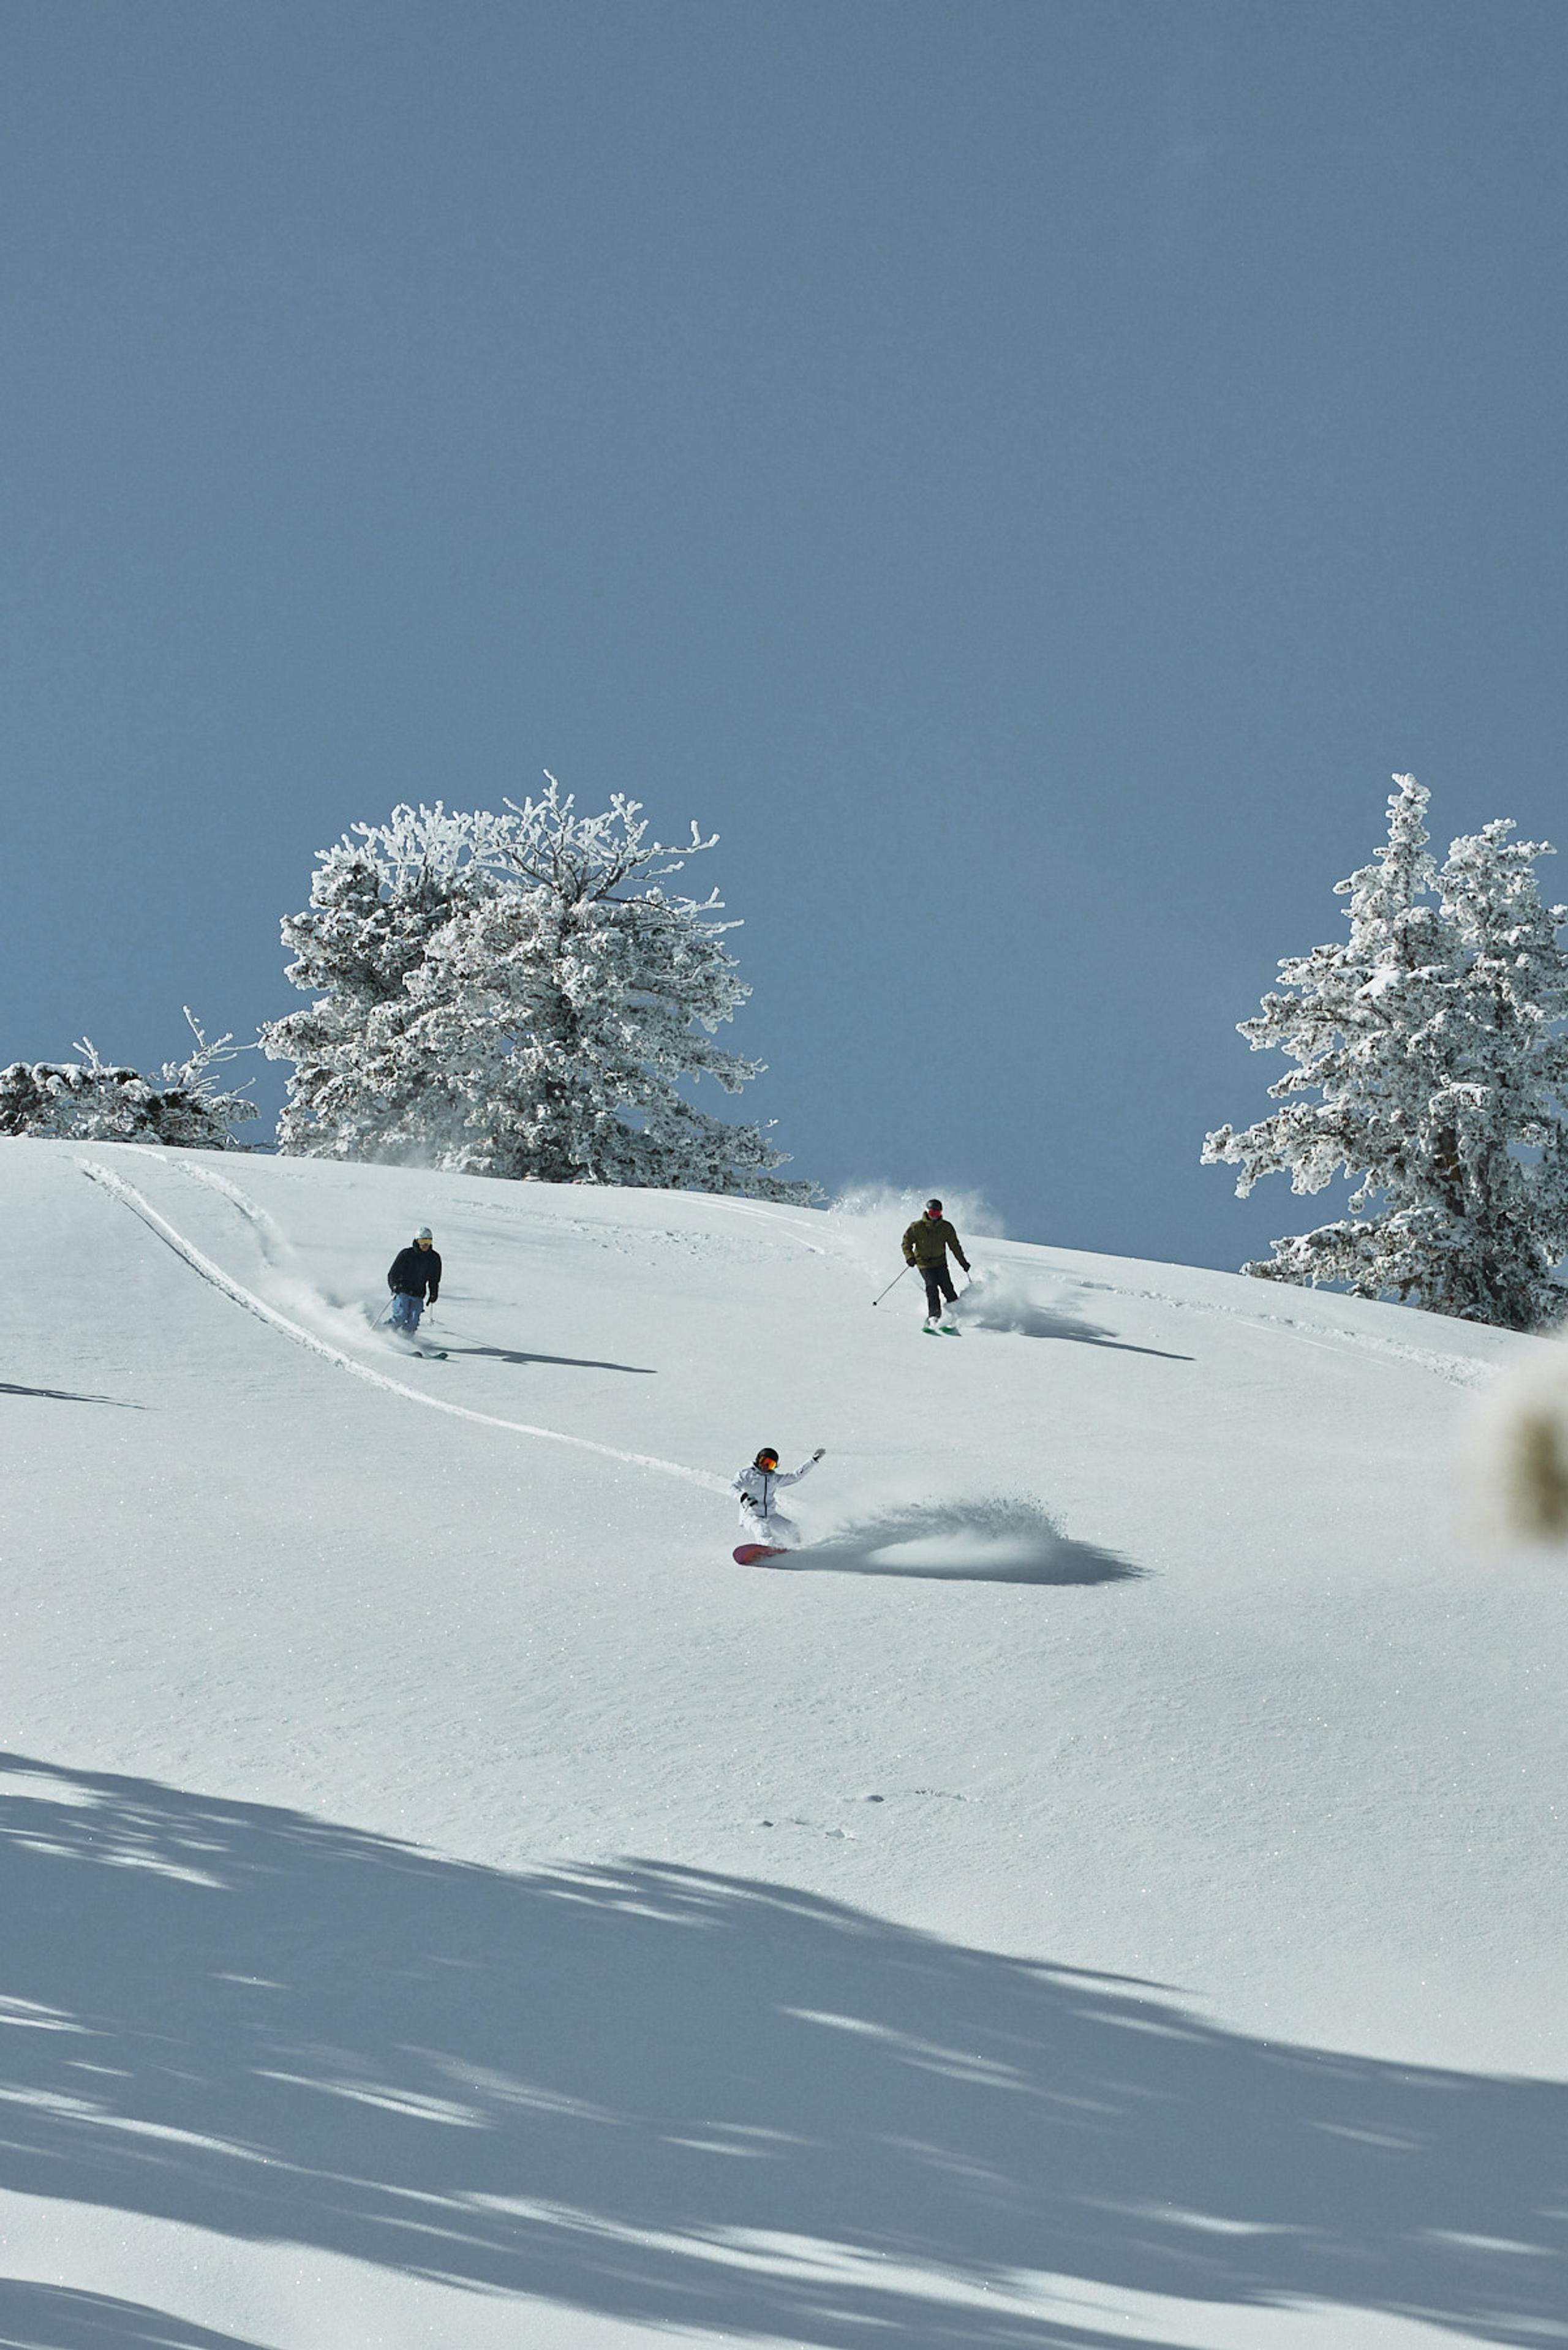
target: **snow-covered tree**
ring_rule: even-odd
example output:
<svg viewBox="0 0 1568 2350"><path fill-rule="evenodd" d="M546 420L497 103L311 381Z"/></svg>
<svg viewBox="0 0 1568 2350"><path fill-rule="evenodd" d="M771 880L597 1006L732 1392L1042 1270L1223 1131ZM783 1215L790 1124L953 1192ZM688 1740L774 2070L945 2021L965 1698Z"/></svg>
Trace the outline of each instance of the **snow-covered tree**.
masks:
<svg viewBox="0 0 1568 2350"><path fill-rule="evenodd" d="M307 910L282 921L282 941L296 954L286 975L314 1000L308 1006L263 1026L262 1044L268 1056L295 1063L277 1136L283 1152L362 1159L425 1158L462 1113L461 1093L412 1029L415 1014L405 983L420 968L431 941L458 910L480 901L493 886L481 861L490 819L446 812L439 802L433 809L400 806L386 826L358 825L337 844L319 854Z"/></svg>
<svg viewBox="0 0 1568 2350"><path fill-rule="evenodd" d="M1279 1047L1296 1064L1268 1090L1286 1106L1240 1134L1226 1125L1206 1138L1203 1161L1238 1163L1242 1197L1263 1175L1289 1170L1295 1193L1316 1193L1340 1170L1358 1183L1345 1219L1274 1243L1272 1258L1242 1268L1263 1277L1317 1284L1344 1283L1355 1296L1389 1296L1467 1319L1530 1330L1559 1317L1566 1302L1552 1271L1568 1256L1568 957L1559 940L1568 908L1542 906L1534 866L1549 846L1516 841L1506 819L1454 841L1440 870L1428 850L1426 789L1402 775L1390 800L1388 837L1373 862L1336 887L1348 899L1349 936L1280 964L1283 985L1241 1030L1254 1050Z"/></svg>
<svg viewBox="0 0 1568 2350"><path fill-rule="evenodd" d="M285 1149L345 1157L410 1158L456 1170L558 1181L588 1180L800 1199L814 1190L774 1175L784 1158L759 1127L730 1125L700 1110L678 1089L681 1080L708 1076L733 1094L760 1069L712 1042L749 993L723 943L721 900L668 894L660 884L712 843L697 833L678 849L650 838L638 804L618 794L603 814L581 817L552 778L545 794L499 816L399 808L388 827L362 826L320 860L309 912L285 924L285 941L299 951L289 977L323 996L263 1033L268 1053L297 1062L280 1138Z"/></svg>
<svg viewBox="0 0 1568 2350"><path fill-rule="evenodd" d="M235 1046L230 1035L209 1043L189 1007L185 1008L196 1045L182 1063L164 1065L158 1077L144 1077L133 1068L104 1063L90 1040L82 1039L74 1049L82 1056L78 1062L15 1064L0 1071L0 1136L94 1141L125 1141L204 1149L230 1148L232 1126L257 1116L256 1107L239 1092L220 1090L214 1072L252 1046Z"/></svg>

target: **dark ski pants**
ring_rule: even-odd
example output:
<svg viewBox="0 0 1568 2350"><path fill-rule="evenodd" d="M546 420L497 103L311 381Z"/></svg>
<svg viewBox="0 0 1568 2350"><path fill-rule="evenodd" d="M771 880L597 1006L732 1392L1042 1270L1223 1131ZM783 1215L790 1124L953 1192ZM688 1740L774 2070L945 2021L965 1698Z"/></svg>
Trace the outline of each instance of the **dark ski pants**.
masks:
<svg viewBox="0 0 1568 2350"><path fill-rule="evenodd" d="M925 1284L929 1316L935 1318L940 1317L944 1301L955 1302L957 1294L944 1256L935 1263L919 1267Z"/></svg>

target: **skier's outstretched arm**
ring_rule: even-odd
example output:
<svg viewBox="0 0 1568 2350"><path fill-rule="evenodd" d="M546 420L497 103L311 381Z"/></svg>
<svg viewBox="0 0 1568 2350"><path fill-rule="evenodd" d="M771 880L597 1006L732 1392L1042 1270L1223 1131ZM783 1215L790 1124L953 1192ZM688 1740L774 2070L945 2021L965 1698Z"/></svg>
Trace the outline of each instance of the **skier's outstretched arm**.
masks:
<svg viewBox="0 0 1568 2350"><path fill-rule="evenodd" d="M779 1472L774 1481L779 1486L791 1485L801 1481L824 1456L825 1448L818 1448L809 1459L794 1472Z"/></svg>

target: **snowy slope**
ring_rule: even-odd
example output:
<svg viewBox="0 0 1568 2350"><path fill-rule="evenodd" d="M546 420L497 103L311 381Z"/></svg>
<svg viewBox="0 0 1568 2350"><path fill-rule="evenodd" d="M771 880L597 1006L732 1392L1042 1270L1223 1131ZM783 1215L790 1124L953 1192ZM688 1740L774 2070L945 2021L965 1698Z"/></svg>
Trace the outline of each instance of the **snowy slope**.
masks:
<svg viewBox="0 0 1568 2350"><path fill-rule="evenodd" d="M961 1340L922 1338L912 1282L870 1308L897 1263L898 1212L826 1215L680 1195L523 1186L294 1161L16 1142L0 1151L5 1300L0 2035L0 2344L329 2350L423 2345L626 2350L659 2339L989 2350L1568 2342L1568 1901L1563 1889L1568 1576L1549 1563L1466 1559L1450 1543L1449 1463L1477 1388L1537 1342L1211 1274L976 1240L984 1281ZM729 1479L763 1441L828 1456L797 1497L811 1544L784 1571L736 1568ZM446 1261L436 1364L369 1333L391 1253L427 1218Z"/></svg>

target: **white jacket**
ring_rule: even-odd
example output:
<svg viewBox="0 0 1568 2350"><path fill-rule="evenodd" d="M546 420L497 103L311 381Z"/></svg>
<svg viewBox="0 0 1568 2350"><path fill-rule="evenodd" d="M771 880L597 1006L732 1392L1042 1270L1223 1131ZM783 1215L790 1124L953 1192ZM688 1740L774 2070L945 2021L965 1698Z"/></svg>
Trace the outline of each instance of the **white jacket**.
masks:
<svg viewBox="0 0 1568 2350"><path fill-rule="evenodd" d="M732 1491L741 1497L742 1523L765 1523L774 1513L774 1497L778 1489L792 1486L805 1477L816 1463L809 1459L795 1472L764 1471L753 1463L743 1469L732 1483Z"/></svg>

